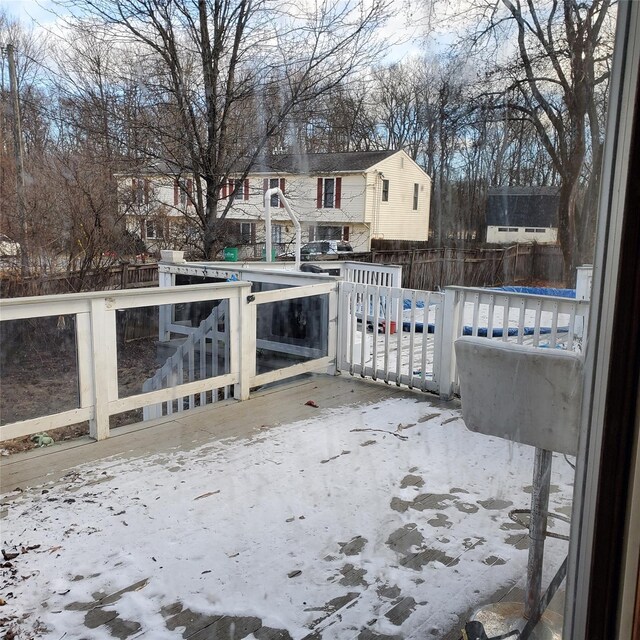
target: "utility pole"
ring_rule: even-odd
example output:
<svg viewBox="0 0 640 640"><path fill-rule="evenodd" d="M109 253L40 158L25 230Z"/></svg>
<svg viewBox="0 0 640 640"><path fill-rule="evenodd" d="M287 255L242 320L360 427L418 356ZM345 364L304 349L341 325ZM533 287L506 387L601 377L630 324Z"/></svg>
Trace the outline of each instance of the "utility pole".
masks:
<svg viewBox="0 0 640 640"><path fill-rule="evenodd" d="M21 274L23 278L28 274L27 225L25 206L23 147L19 100L15 62L15 50L13 44L7 43L6 48L9 71L10 92L12 97L14 146L16 170L17 213L20 224L20 237Z"/></svg>

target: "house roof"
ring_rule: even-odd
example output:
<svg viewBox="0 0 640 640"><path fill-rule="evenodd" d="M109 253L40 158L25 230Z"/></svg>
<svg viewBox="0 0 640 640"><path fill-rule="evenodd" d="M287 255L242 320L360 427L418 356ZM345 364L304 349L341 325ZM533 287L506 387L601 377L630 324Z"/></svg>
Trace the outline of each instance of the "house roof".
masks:
<svg viewBox="0 0 640 640"><path fill-rule="evenodd" d="M303 174L314 174L352 172L361 172L399 152L395 150L379 151L328 153L291 154L274 155L257 162L251 173L280 173Z"/></svg>
<svg viewBox="0 0 640 640"><path fill-rule="evenodd" d="M488 226L541 227L557 227L559 198L557 187L501 187L489 189L487 194L486 221Z"/></svg>
<svg viewBox="0 0 640 640"><path fill-rule="evenodd" d="M280 154L258 159L251 170L249 175L264 174L303 174L360 173L397 153L397 150L331 153ZM140 167L117 173L116 176L167 175L173 176L188 173L188 169L181 170L178 164L161 160L156 160Z"/></svg>

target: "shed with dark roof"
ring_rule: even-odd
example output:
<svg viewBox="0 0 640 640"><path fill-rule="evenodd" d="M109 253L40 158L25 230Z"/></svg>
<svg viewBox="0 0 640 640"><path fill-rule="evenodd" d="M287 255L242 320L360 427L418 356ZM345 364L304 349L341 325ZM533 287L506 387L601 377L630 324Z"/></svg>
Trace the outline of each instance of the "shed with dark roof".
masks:
<svg viewBox="0 0 640 640"><path fill-rule="evenodd" d="M559 196L557 187L500 187L489 189L487 198L486 215L487 226L516 227L558 228L558 214Z"/></svg>

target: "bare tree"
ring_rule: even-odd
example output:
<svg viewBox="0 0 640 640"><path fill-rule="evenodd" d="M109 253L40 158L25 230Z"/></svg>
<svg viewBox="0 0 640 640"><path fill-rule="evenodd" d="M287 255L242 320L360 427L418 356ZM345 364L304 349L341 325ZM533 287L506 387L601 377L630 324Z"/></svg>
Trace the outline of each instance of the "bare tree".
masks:
<svg viewBox="0 0 640 640"><path fill-rule="evenodd" d="M222 222L231 208L232 200L222 198L221 190L231 176L242 180L268 154L270 141L282 134L289 115L300 106L318 99L368 62L380 44L376 42L376 29L385 18L385 0L366 3L353 0L343 3L325 3L312 7L304 3L285 5L269 0L84 0L79 5L83 22L90 16L111 26L114 37L131 41L142 49L137 62L143 70L145 90L154 96L158 116L155 122L159 153L178 167L177 180L191 173L195 178L192 199L195 220L201 229L204 255L210 258L217 252Z"/></svg>
<svg viewBox="0 0 640 640"><path fill-rule="evenodd" d="M594 234L595 200L602 156L604 107L608 83L612 44L612 0L552 0L544 2L529 0L502 0L498 7L491 3L481 32L475 34L474 43L476 47L487 44L489 38L495 38L504 46L503 33L513 27L516 36L515 61L503 58L482 81L492 87L496 107L525 119L533 126L558 176L560 200L559 209L559 237L564 257L566 282L572 280L578 263L591 260Z"/></svg>

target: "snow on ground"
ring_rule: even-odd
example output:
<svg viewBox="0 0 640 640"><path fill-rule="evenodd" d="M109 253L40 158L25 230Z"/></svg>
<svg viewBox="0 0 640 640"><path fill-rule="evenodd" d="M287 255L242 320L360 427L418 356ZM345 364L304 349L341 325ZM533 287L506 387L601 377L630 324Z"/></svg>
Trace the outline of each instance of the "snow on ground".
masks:
<svg viewBox="0 0 640 640"><path fill-rule="evenodd" d="M355 638L363 627L398 637L442 637L471 606L490 600L497 589L524 579L527 552L517 542L525 531L507 518L510 507L529 507L533 448L466 431L457 411L405 399L387 400L373 405L320 412L316 418L270 429L249 440L217 441L187 452L174 449L165 454L133 459L114 458L78 468L58 483L4 496L8 509L3 526L3 547L41 545L13 560L19 576L5 584L3 614L29 614L21 627L23 636L39 620L45 638L111 637L104 626L82 631L86 613L77 606L147 579L139 589L126 593L112 605L122 619L139 622L142 636L156 639L181 637L182 628L169 631L161 609L179 602L200 613L257 616L268 626L288 630L292 638L301 639L314 629L327 639ZM555 456L552 481L552 509L568 514L571 498L572 469L561 456ZM547 540L547 562L554 571L566 553L566 541ZM412 612L405 620L385 616L401 598L413 598ZM327 603L350 592L354 602L331 616Z"/></svg>

